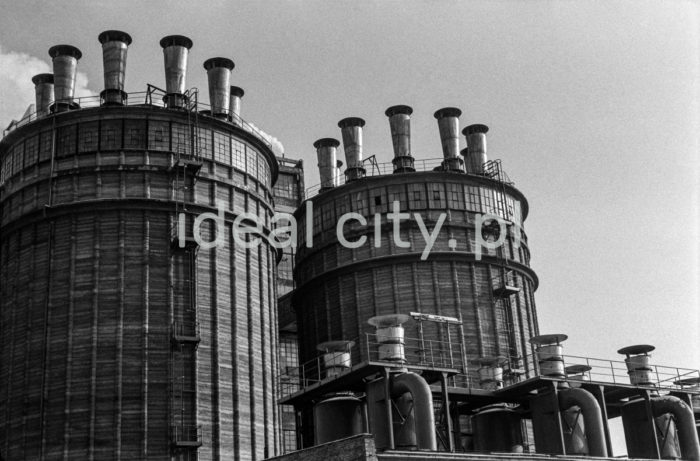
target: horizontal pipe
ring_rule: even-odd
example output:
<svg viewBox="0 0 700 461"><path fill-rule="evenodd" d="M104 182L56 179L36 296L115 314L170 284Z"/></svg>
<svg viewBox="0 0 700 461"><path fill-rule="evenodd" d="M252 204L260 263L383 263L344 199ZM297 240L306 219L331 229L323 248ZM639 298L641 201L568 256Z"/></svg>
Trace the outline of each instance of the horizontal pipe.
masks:
<svg viewBox="0 0 700 461"><path fill-rule="evenodd" d="M589 449L588 455L598 457L607 457L608 455L602 416L602 412L598 403L593 395L584 389L576 388L559 391L559 399L560 409L563 411L575 406L580 407L584 422L584 426Z"/></svg>
<svg viewBox="0 0 700 461"><path fill-rule="evenodd" d="M412 372L407 372L394 377L392 384L392 396L397 397L409 391L413 395L416 429L416 443L418 449L433 451L437 451L437 443L435 433L435 426L433 402L431 389L427 382L420 376Z"/></svg>

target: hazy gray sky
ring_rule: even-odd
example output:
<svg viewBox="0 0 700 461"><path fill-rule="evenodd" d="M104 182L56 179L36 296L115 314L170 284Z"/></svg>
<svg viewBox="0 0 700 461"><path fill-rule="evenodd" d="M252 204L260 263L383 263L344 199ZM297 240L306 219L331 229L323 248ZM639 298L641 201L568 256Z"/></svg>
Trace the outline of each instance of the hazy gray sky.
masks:
<svg viewBox="0 0 700 461"><path fill-rule="evenodd" d="M616 349L641 342L656 345L653 363L689 367L700 367L699 274L699 221L698 98L699 62L698 3L689 1L491 1L266 1L246 2L122 1L69 1L53 2L0 0L0 124L4 127L33 101L32 75L49 69L48 47L63 42L83 50L81 92L102 90L102 57L97 35L105 29L121 29L132 35L127 72L127 91L143 91L147 82L164 86L160 37L180 33L193 39L187 86L207 90L203 60L222 55L235 60L232 83L245 89L242 116L281 140L288 156L305 159L307 185L318 183L313 142L320 137L341 137L336 122L349 115L366 118L365 152L387 162L392 158L391 141L384 111L389 105L406 104L414 107L412 148L418 159L442 156L434 111L448 105L463 109L462 124L489 124L489 157L502 159L507 172L529 200L531 213L525 227L530 239L533 267L541 279L536 299L542 333L564 332L570 336L566 353L617 359Z"/></svg>

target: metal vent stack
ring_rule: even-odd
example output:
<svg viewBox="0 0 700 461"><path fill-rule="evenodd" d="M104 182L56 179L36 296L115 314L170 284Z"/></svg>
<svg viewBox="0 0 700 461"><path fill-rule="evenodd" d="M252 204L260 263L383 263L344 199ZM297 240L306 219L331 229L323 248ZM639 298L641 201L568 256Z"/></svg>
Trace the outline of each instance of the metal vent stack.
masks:
<svg viewBox="0 0 700 461"><path fill-rule="evenodd" d="M244 95L244 90L237 86L230 86L230 100L229 104L230 116L231 122L235 125L240 126L241 124L240 112L241 108L241 99Z"/></svg>
<svg viewBox="0 0 700 461"><path fill-rule="evenodd" d="M446 107L435 112L434 116L437 120L444 158L443 167L445 170L452 171L463 172L462 161L459 155L459 117L462 113L460 109L452 107Z"/></svg>
<svg viewBox="0 0 700 461"><path fill-rule="evenodd" d="M61 112L67 110L80 108L78 104L74 101L75 82L77 71L77 64L82 55L81 51L76 47L69 45L57 45L49 48L49 54L52 59L54 80L54 96L55 100L51 110L55 112Z"/></svg>
<svg viewBox="0 0 700 461"><path fill-rule="evenodd" d="M103 49L104 85L104 89L100 95L103 102L107 105L124 105L127 99L127 94L124 90L127 53L128 47L131 43L132 39L129 34L116 30L109 30L101 33L98 37Z"/></svg>
<svg viewBox="0 0 700 461"><path fill-rule="evenodd" d="M338 124L341 130L347 166L345 173L346 177L346 182L350 182L365 177L365 170L363 167L362 151L363 147L362 128L365 124L364 120L358 117L351 117L340 120Z"/></svg>
<svg viewBox="0 0 700 461"><path fill-rule="evenodd" d="M207 73L208 78L209 96L212 116L219 118L227 119L229 115L230 103L230 79L231 71L235 67L234 63L231 59L220 57L215 57L205 61L203 65Z"/></svg>
<svg viewBox="0 0 700 461"><path fill-rule="evenodd" d="M489 130L488 126L481 124L474 124L466 127L462 132L466 137L467 147L466 167L467 173L480 175L484 174L484 164L488 161L486 153L487 149L486 134Z"/></svg>
<svg viewBox="0 0 700 461"><path fill-rule="evenodd" d="M317 149L318 164L320 176L320 192L324 192L338 186L338 172L337 147L341 144L337 139L331 138L321 138L312 145Z"/></svg>
<svg viewBox="0 0 700 461"><path fill-rule="evenodd" d="M387 108L385 115L389 118L394 154L392 161L394 165L394 173L411 172L415 172L414 163L414 159L411 154L410 135L410 117L413 111L412 107L405 105L398 105Z"/></svg>
<svg viewBox="0 0 700 461"><path fill-rule="evenodd" d="M536 347L536 355L541 375L559 378L565 378L566 374L564 364L564 359L562 354L563 350L561 343L568 339L568 336L564 334L547 334L533 337L528 341Z"/></svg>
<svg viewBox="0 0 700 461"><path fill-rule="evenodd" d="M36 74L32 79L32 81L35 85L36 117L39 118L47 116L50 112L50 108L54 101L54 78L53 74L48 73Z"/></svg>
<svg viewBox="0 0 700 461"><path fill-rule="evenodd" d="M188 50L193 46L192 41L187 37L179 35L169 35L160 40L160 46L163 48L166 83L166 95L164 99L167 107L172 108L180 108L185 105L186 77Z"/></svg>

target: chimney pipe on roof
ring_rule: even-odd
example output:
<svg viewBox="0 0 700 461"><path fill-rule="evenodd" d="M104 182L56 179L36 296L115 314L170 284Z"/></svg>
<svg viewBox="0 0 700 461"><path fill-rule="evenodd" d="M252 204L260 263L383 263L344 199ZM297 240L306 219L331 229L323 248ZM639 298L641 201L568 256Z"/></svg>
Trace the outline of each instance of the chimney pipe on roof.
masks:
<svg viewBox="0 0 700 461"><path fill-rule="evenodd" d="M103 49L104 85L104 89L100 95L103 102L107 105L124 105L127 99L127 95L124 90L127 50L132 41L130 35L124 32L115 30L109 30L101 33L98 37Z"/></svg>
<svg viewBox="0 0 700 461"><path fill-rule="evenodd" d="M228 118L230 103L230 79L231 71L235 66L233 61L227 58L219 57L207 59L204 63L204 67L207 71L209 90L209 97L212 116L219 118L226 119Z"/></svg>
<svg viewBox="0 0 700 461"><path fill-rule="evenodd" d="M346 182L350 182L354 180L360 179L365 176L365 171L362 160L362 127L366 124L363 119L356 117L348 117L337 123L341 130L347 166L345 172L346 178Z"/></svg>
<svg viewBox="0 0 700 461"><path fill-rule="evenodd" d="M482 175L484 174L484 166L487 161L487 151L486 134L489 129L486 125L480 124L474 124L466 127L462 132L465 135L467 144L467 173Z"/></svg>
<svg viewBox="0 0 700 461"><path fill-rule="evenodd" d="M44 73L35 75L32 80L35 86L36 116L38 118L46 117L50 112L50 107L54 101L54 74Z"/></svg>
<svg viewBox="0 0 700 461"><path fill-rule="evenodd" d="M459 117L462 113L460 109L452 107L447 107L439 110L434 113L434 117L437 118L444 159L443 166L445 170L462 172L462 160L459 156Z"/></svg>
<svg viewBox="0 0 700 461"><path fill-rule="evenodd" d="M73 100L75 87L75 80L77 72L77 62L82 56L81 51L76 47L69 45L55 45L48 50L53 62L54 88L55 101L50 110L57 112L79 108L79 105Z"/></svg>
<svg viewBox="0 0 700 461"><path fill-rule="evenodd" d="M229 106L230 114L230 118L233 124L239 126L241 125L240 111L241 107L241 99L244 94L244 90L237 86L230 86L230 101Z"/></svg>
<svg viewBox="0 0 700 461"><path fill-rule="evenodd" d="M394 157L392 161L394 165L394 173L411 172L415 171L414 166L414 159L411 155L410 138L410 116L413 111L410 106L402 105L397 105L388 108L384 113L389 119L394 153Z"/></svg>
<svg viewBox="0 0 700 461"><path fill-rule="evenodd" d="M340 142L333 138L321 138L312 144L317 150L318 164L321 182L320 193L338 186L337 150Z"/></svg>
<svg viewBox="0 0 700 461"><path fill-rule="evenodd" d="M185 105L186 75L188 50L192 47L193 43L189 38L179 35L171 35L161 39L160 44L163 49L166 81L166 95L164 99L167 107L172 108L180 108Z"/></svg>

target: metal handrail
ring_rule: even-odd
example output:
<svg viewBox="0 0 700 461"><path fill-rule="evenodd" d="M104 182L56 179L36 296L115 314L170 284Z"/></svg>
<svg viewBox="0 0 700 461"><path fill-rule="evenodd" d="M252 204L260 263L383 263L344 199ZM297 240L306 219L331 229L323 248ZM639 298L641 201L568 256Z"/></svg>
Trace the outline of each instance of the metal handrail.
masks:
<svg viewBox="0 0 700 461"><path fill-rule="evenodd" d="M151 84L147 84L147 91L128 92L124 104L126 106L135 106L161 108L165 107L162 98L166 95L166 91ZM3 130L3 137L16 129L26 125L37 120L50 117L51 115L39 118L37 115L38 111L37 110L28 114L19 120L13 120L8 127ZM79 105L80 109L74 109L77 110L104 106L104 102L100 95L90 95L73 98L73 101ZM264 132L252 124L246 121L237 115L235 120L237 125L254 135L264 143L267 147L271 148L272 144L267 140ZM188 110L200 112L211 109L211 105L198 101ZM181 108L172 110L184 111L189 109Z"/></svg>

